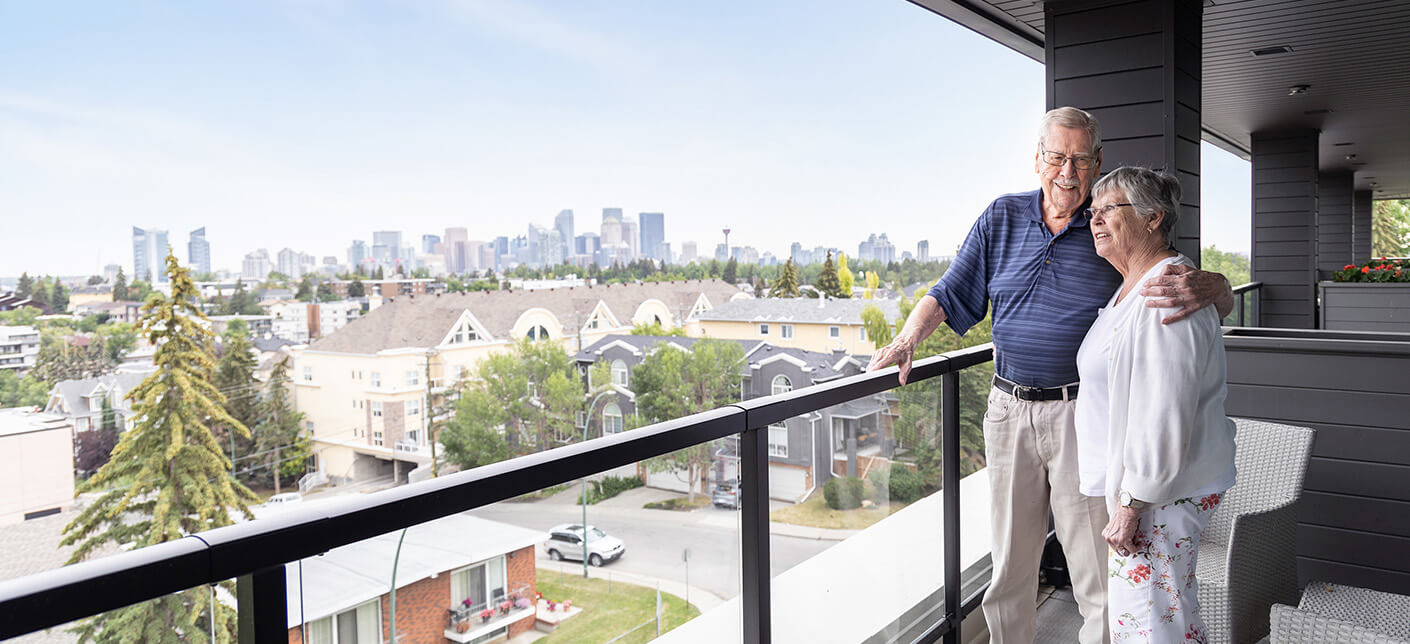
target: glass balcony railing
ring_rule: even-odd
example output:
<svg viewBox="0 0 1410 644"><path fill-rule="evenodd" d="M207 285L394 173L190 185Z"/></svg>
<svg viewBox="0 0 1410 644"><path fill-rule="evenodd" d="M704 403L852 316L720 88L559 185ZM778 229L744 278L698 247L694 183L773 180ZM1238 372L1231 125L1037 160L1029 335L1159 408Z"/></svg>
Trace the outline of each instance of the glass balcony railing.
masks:
<svg viewBox="0 0 1410 644"><path fill-rule="evenodd" d="M978 604L987 575L987 486L971 473L983 468L983 442L972 426L982 414L965 391L986 388L993 347L986 345L918 361L906 387L897 389L894 369L841 379L379 492L298 504L275 515L0 583L0 639L46 629L187 589L238 578L232 592L216 593L216 607L238 615L240 641L343 641L338 633L376 631L376 641L400 641L411 626L429 624L451 641L479 641L525 630L584 629L569 641L854 641L959 642L959 624ZM787 515L817 509L828 495L843 494L866 512L850 515L862 523L822 527ZM653 480L653 488L627 489L605 500L609 477ZM588 626L623 605L642 607L608 627ZM652 494L673 479L689 494L655 501ZM683 504L699 509L665 521L655 514ZM790 423L803 424L808 432L778 432Z"/></svg>

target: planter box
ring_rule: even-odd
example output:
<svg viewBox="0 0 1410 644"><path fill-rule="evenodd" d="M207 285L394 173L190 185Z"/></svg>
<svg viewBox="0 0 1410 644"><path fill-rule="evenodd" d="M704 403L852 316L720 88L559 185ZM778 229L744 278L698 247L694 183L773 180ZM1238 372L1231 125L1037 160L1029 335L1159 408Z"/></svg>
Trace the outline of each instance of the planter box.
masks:
<svg viewBox="0 0 1410 644"><path fill-rule="evenodd" d="M1391 332L1410 333L1410 283L1352 283L1320 282L1319 287L1321 304L1320 311L1320 328L1330 330Z"/></svg>

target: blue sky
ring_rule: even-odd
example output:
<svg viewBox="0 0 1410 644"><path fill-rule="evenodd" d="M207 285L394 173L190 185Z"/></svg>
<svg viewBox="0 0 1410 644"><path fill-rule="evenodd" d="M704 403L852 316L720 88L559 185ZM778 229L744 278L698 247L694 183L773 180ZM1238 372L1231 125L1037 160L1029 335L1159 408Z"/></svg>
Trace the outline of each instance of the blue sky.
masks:
<svg viewBox="0 0 1410 644"><path fill-rule="evenodd" d="M948 254L995 195L1035 188L1032 160L1036 122L1044 107L1042 66L903 0L721 2L478 0L407 1L249 0L240 2L6 3L0 7L0 210L5 213L7 252L0 256L0 274L97 272L105 263L131 264L130 226L169 228L183 260L187 231L206 225L217 267L236 268L245 251L286 247L342 259L351 238L370 239L372 230L402 229L411 240L453 226L468 226L472 240L524 233L530 222L548 226L559 209L574 209L579 231L597 229L602 207L665 212L668 242L697 241L703 254L721 240L720 227L732 227L731 242L785 254L791 241L851 249L869 233L886 233L904 251L929 238L933 254ZM1204 241L1235 250L1248 250L1249 164L1205 144L1202 188Z"/></svg>

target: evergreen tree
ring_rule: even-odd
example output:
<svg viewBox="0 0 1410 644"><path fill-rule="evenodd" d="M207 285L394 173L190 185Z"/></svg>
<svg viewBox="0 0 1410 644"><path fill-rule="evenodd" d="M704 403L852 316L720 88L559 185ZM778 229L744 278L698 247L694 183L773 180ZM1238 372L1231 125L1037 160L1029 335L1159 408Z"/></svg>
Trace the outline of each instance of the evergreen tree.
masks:
<svg viewBox="0 0 1410 644"><path fill-rule="evenodd" d="M383 266L378 265L373 278L375 280L385 280Z"/></svg>
<svg viewBox="0 0 1410 644"><path fill-rule="evenodd" d="M115 277L112 292L113 301L123 301L127 300L129 296L127 279L121 267L119 269Z"/></svg>
<svg viewBox="0 0 1410 644"><path fill-rule="evenodd" d="M20 297L30 297L34 292L35 280L24 271L18 280L17 287L15 291L16 295Z"/></svg>
<svg viewBox="0 0 1410 644"><path fill-rule="evenodd" d="M130 392L133 425L122 435L109 462L79 488L80 492L98 491L102 494L67 525L61 545L78 545L68 563L84 560L105 544L145 547L233 523L232 510L252 518L247 504L259 498L229 475L229 465L206 423L223 423L243 433L247 431L222 408L224 398L212 382L211 332L202 324L206 318L197 307L198 295L187 269L181 267L172 253L166 259L172 291L170 298L155 294L144 308L140 326L147 341L157 349L153 360L158 370ZM195 588L110 611L83 621L74 629L81 641L172 642L204 640L213 623L225 640L235 639L236 615L231 608L211 603L212 593L206 588ZM233 595L234 583L221 584Z"/></svg>
<svg viewBox="0 0 1410 644"><path fill-rule="evenodd" d="M833 262L831 251L828 251L826 259L814 285L820 292L827 296L835 298L841 297L841 290L838 273Z"/></svg>
<svg viewBox="0 0 1410 644"><path fill-rule="evenodd" d="M69 303L69 291L56 277L52 285L50 300L50 304L55 312L61 312L66 311Z"/></svg>
<svg viewBox="0 0 1410 644"><path fill-rule="evenodd" d="M334 290L331 284L325 281L318 284L316 288L316 301L321 302L325 302L336 301L340 299Z"/></svg>
<svg viewBox="0 0 1410 644"><path fill-rule="evenodd" d="M223 352L218 361L214 381L216 386L226 397L224 407L228 414L246 428L256 427L259 423L259 396L254 376L256 361L253 356L246 323L237 318L228 325L223 335L224 345ZM228 427L221 425L216 431L218 443L225 449L230 450L229 457L235 462L237 452L248 454L252 452L252 443L248 437L242 438Z"/></svg>
<svg viewBox="0 0 1410 644"><path fill-rule="evenodd" d="M310 302L314 301L315 293L315 286L311 275L306 274L300 279L295 295L295 299L302 302Z"/></svg>
<svg viewBox="0 0 1410 644"><path fill-rule="evenodd" d="M286 451L293 452L296 456L307 437L298 436L304 413L294 411L289 394L290 384L287 355L273 366L264 400L260 404L259 414L262 420L255 430L256 449L265 456L265 462L270 470L276 494L280 492L284 460L290 456Z"/></svg>
<svg viewBox="0 0 1410 644"><path fill-rule="evenodd" d="M731 257L722 271L721 280L731 285L735 285L737 283L738 275L738 265L736 259Z"/></svg>
<svg viewBox="0 0 1410 644"><path fill-rule="evenodd" d="M34 305L48 313L52 312L50 303L51 289L49 285L47 277L38 279L34 284L29 295Z"/></svg>
<svg viewBox="0 0 1410 644"><path fill-rule="evenodd" d="M796 268L791 258L785 262L779 276L775 281L772 288L769 293L769 297L781 298L786 297L791 298L799 296L798 287L798 277Z"/></svg>
<svg viewBox="0 0 1410 644"><path fill-rule="evenodd" d="M347 293L348 297L352 298L365 297L365 286L360 278L355 278L347 285Z"/></svg>
<svg viewBox="0 0 1410 644"><path fill-rule="evenodd" d="M1372 258L1391 257L1401 257L1410 256L1410 200L1382 200L1374 202L1372 222ZM1364 262L1371 258L1355 258L1355 262Z"/></svg>
<svg viewBox="0 0 1410 644"><path fill-rule="evenodd" d="M852 296L855 279L854 275L847 265L847 259L844 253L839 253L837 272L839 288L839 293L838 297L849 298Z"/></svg>

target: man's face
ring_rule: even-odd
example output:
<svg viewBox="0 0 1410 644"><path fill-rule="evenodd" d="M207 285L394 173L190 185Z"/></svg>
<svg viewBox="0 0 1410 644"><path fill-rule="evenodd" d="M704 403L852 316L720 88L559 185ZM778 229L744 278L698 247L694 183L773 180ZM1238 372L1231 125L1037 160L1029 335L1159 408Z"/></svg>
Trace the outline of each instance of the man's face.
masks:
<svg viewBox="0 0 1410 644"><path fill-rule="evenodd" d="M1093 150L1088 132L1080 129L1052 126L1035 155L1035 169L1039 176L1044 197L1045 209L1052 209L1070 215L1085 201L1100 171L1100 152ZM1048 163L1057 154L1068 158L1061 166ZM1090 168L1078 169L1076 160L1091 159Z"/></svg>

